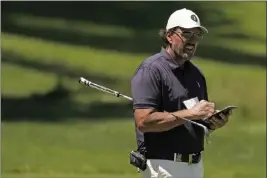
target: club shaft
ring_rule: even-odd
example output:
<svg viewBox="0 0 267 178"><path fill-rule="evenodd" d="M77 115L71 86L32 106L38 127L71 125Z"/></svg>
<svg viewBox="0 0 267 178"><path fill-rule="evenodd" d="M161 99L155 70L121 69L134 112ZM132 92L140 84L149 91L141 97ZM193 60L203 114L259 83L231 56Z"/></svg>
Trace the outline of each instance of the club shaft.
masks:
<svg viewBox="0 0 267 178"><path fill-rule="evenodd" d="M113 95L117 97L122 97L131 101L132 101L132 98L123 94L122 94L119 92L108 88L97 84L90 81L82 77L81 76L79 82L84 84L85 85L96 89L102 91Z"/></svg>

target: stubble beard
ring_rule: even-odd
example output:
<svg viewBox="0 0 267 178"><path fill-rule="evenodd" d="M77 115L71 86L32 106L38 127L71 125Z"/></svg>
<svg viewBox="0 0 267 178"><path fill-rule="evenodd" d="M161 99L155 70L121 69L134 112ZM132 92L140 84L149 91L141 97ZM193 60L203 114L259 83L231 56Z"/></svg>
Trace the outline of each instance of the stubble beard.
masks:
<svg viewBox="0 0 267 178"><path fill-rule="evenodd" d="M176 44L174 45L172 45L172 49L174 52L175 56L175 60L179 65L183 65L188 59L189 61L189 53L188 55L185 51L184 53L184 46L186 45L180 44L181 45Z"/></svg>

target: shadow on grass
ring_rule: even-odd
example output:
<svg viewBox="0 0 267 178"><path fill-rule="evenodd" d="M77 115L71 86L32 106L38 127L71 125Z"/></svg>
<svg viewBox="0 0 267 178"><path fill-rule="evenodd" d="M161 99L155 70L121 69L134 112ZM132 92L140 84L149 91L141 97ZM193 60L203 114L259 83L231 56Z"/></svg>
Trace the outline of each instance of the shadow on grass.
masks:
<svg viewBox="0 0 267 178"><path fill-rule="evenodd" d="M44 94L46 95L33 96L26 98L15 98L4 96L2 95L1 101L2 105L1 112L2 110L2 121L11 121L9 122L18 121L31 121L58 122L70 120L77 118L82 119L110 119L114 118L118 119L133 116L131 107L131 103L115 103L95 102L88 104L82 104L76 103L72 101L67 98L56 97L50 94Z"/></svg>
<svg viewBox="0 0 267 178"><path fill-rule="evenodd" d="M94 1L88 2L83 1L77 2L30 2L2 2L2 12L4 18L9 13L24 13L36 16L49 17L54 17L67 19L89 21L105 25L116 25L136 29L152 29L165 27L169 15L177 9L186 8L195 11L201 18L204 23L209 27L228 24L231 22L224 14L224 12L219 5L213 2L141 2L92 2ZM211 18L210 14L213 14Z"/></svg>
<svg viewBox="0 0 267 178"><path fill-rule="evenodd" d="M121 51L124 52L136 53L157 52L160 48L160 40L157 34L159 32L155 30L153 34L148 34L143 31L135 31L133 35L125 37L123 36L103 36L95 34L81 33L77 33L76 31L72 31L56 29L52 29L34 28L24 27L17 25L13 24L8 24L10 26L2 30L5 32L19 34L30 37L34 37L39 38L45 40L49 40L74 45L81 45L88 46L96 48Z"/></svg>
<svg viewBox="0 0 267 178"><path fill-rule="evenodd" d="M36 70L39 72L52 73L58 76L59 78L64 77L68 77L72 79L76 79L78 83L80 77L84 77L90 80L97 82L99 82L99 84L107 84L110 86L116 85L120 82L122 82L117 78L115 78L108 76L93 74L82 69L78 68L74 68L74 67L70 68L61 63L43 63L38 59L30 60L26 58L16 54L10 51L4 50L2 50L2 52L1 59L3 63L11 64L12 65L16 65L20 66L24 68L28 68Z"/></svg>
<svg viewBox="0 0 267 178"><path fill-rule="evenodd" d="M22 35L71 44L89 46L102 49L108 49L132 53L157 53L160 49L160 40L157 34L160 28L164 27L169 16L173 11L183 7L191 9L197 13L208 28L219 25L222 26L235 24L234 20L228 18L222 8L214 2L135 2L45 2L3 2L2 10L3 8L2 31L12 33L22 34ZM51 18L60 18L77 21L86 21L93 22L100 25L113 25L130 28L134 34L127 36L103 36L95 34L85 33L63 29L52 28L32 27L19 25L11 15L16 13L27 14L28 15ZM238 64L247 64L265 66L266 62L266 56L261 56L238 51L219 46L202 44L197 51L197 56L211 60L220 61ZM236 33L231 35L227 33L227 37L238 39L249 39L253 37L240 33Z"/></svg>
<svg viewBox="0 0 267 178"><path fill-rule="evenodd" d="M234 64L243 64L254 65L266 68L266 56L249 54L241 52L234 50L228 49L223 47L211 45L207 45L203 44L202 47L200 44L196 52L196 56L198 56L207 59L205 60L219 61L226 62Z"/></svg>
<svg viewBox="0 0 267 178"><path fill-rule="evenodd" d="M42 72L53 73L59 78L57 85L51 90L43 94L34 94L29 97L23 98L18 98L2 95L1 98L1 111L2 121L54 121L64 121L75 118L88 119L96 119L123 118L132 116L131 103L116 103L96 102L92 102L89 104L83 104L72 101L72 96L76 94L76 92L89 94L89 90L85 87L81 86L79 90L74 92L63 86L61 79L63 77L67 77L77 79L77 86L79 77L82 76L87 78L99 84L104 84L110 87L114 86L115 87L121 86L120 90L130 87L123 85L123 81L110 77L91 74L79 69L70 69L60 64L46 64L39 62L36 62L41 60L36 59L31 61L7 51L2 51L2 62L13 65L17 65L26 68L34 69ZM90 90L90 95L95 95L95 89L92 93ZM35 85L29 81L28 81L27 85Z"/></svg>
<svg viewBox="0 0 267 178"><path fill-rule="evenodd" d="M32 36L47 40L62 42L70 44L82 45L86 45L97 48L104 49L122 51L132 53L149 53L153 54L159 52L160 48L160 40L156 30L155 30L153 34L149 34L143 31L135 31L134 36L122 37L124 36L118 37L112 36L110 37L98 35L77 33L73 32L56 29L49 29L45 30L40 28L32 29L24 27L19 27L18 26L10 28L9 32L20 33L24 35L32 37ZM245 64L261 66L266 67L266 56L260 55L250 54L243 52L226 48L221 46L201 44L198 48L196 54L198 56L209 60L225 62L236 64ZM233 35L237 38L249 38L249 36L243 35Z"/></svg>

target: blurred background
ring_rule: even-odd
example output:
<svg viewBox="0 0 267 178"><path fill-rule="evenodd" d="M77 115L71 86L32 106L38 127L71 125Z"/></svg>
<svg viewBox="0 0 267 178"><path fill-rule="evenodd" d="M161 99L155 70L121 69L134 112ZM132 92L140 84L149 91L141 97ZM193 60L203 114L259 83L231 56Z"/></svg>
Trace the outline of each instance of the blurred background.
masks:
<svg viewBox="0 0 267 178"><path fill-rule="evenodd" d="M135 168L129 164L129 152L136 148L132 107L130 102L84 86L78 83L79 77L83 77L131 96L130 79L140 62L160 50L159 29L165 27L170 14L177 9L186 8L193 10L198 14L203 25L208 28L209 34L201 41L193 63L199 66L207 78L209 97L220 109L227 105L236 105L240 108L235 110L228 126L213 133L212 144L207 146L204 154L205 178L266 178L266 57L266 2L48 2L1 2L2 17L1 30L1 75L2 147L2 160L1 165L3 177L37 177L47 178L62 177L115 178L135 178L139 177Z"/></svg>

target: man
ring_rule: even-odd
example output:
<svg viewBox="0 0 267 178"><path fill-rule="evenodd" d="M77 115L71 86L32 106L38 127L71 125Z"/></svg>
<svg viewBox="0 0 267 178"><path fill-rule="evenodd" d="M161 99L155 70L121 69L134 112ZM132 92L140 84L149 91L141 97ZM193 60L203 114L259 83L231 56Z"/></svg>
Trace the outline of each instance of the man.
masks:
<svg viewBox="0 0 267 178"><path fill-rule="evenodd" d="M198 68L190 62L196 50L198 43L208 31L205 27L201 26L199 18L195 13L190 10L184 8L176 11L170 16L166 26L166 30L162 30L160 34L163 41L163 50L143 61L137 69L131 80L131 86L133 101L134 116L136 123L138 150L144 155L147 160L147 168L142 173L144 178L203 178L203 169L201 153L204 149L204 132L202 128L196 125L185 122L182 118L186 118L205 125L212 131L223 126L227 123L229 114L221 115L219 119L213 117L210 124L205 123L202 119L211 116L216 112L214 103L208 102L208 98L205 78ZM191 108L187 109L183 102L196 97L200 101Z"/></svg>

